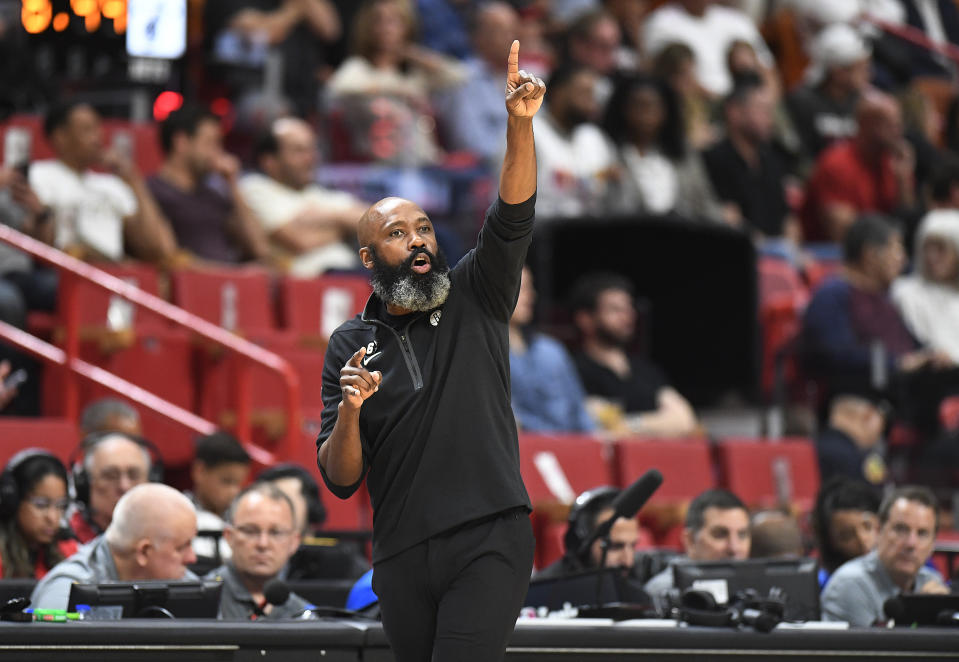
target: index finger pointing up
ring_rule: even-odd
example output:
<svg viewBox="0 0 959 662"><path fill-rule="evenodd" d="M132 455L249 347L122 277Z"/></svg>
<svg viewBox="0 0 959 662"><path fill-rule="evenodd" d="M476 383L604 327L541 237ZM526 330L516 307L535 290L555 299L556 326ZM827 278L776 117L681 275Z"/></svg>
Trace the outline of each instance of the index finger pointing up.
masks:
<svg viewBox="0 0 959 662"><path fill-rule="evenodd" d="M518 40L514 40L511 45L508 61L507 80L510 83L517 84L519 80L519 67L518 63L519 59L519 53L520 43Z"/></svg>

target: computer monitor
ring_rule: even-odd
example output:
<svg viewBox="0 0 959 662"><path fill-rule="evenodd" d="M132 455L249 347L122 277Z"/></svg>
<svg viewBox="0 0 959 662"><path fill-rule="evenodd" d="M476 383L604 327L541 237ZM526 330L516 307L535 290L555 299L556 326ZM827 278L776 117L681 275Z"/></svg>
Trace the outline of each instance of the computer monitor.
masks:
<svg viewBox="0 0 959 662"><path fill-rule="evenodd" d="M959 612L959 595L953 594L904 594L889 600L884 606L886 615L894 618L897 627L910 627L916 625L946 625L955 626L959 621L956 617ZM899 603L890 610L889 603Z"/></svg>
<svg viewBox="0 0 959 662"><path fill-rule="evenodd" d="M689 588L711 592L719 604L725 604L734 599L737 592L754 589L760 597L767 597L771 589L776 589L785 596L785 619L792 621L820 621L819 587L817 578L818 566L814 559L760 559L699 562L681 559L673 563L674 586L681 591Z"/></svg>
<svg viewBox="0 0 959 662"><path fill-rule="evenodd" d="M74 584L71 588L68 610L75 611L78 604L85 604L91 607L106 606L122 606L122 618L216 618L219 610L220 597L223 586L221 581L199 581L142 581L93 584Z"/></svg>
<svg viewBox="0 0 959 662"><path fill-rule="evenodd" d="M648 601L648 597L641 591L632 590L629 582L623 577L621 568L606 568L601 570L593 569L572 573L556 577L538 579L534 577L530 584L524 605L535 608L546 607L551 610L562 609L566 603L574 607L606 605L616 603L635 603Z"/></svg>

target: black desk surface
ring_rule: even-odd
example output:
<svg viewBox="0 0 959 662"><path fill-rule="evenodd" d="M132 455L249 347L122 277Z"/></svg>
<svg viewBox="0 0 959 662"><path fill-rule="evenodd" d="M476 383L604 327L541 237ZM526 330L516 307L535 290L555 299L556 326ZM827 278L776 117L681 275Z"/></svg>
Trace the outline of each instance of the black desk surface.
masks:
<svg viewBox="0 0 959 662"><path fill-rule="evenodd" d="M291 662L302 660L385 662L393 660L379 624L345 620L249 623L192 621L128 620L112 622L35 623L25 624L0 623L0 660L113 660L214 661L281 660ZM663 660L808 660L812 661L854 659L959 660L959 629L835 630L776 631L770 634L701 628L656 628L572 622L559 625L519 624L512 638L507 661L574 660L578 662L624 659Z"/></svg>

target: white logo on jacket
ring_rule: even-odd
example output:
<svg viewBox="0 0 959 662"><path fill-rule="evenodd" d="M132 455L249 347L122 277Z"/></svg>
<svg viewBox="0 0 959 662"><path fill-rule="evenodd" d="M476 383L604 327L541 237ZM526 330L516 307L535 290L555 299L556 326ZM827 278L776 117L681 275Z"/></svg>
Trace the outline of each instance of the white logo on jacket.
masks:
<svg viewBox="0 0 959 662"><path fill-rule="evenodd" d="M431 325L435 327L439 324L442 314L442 310L435 310L430 316L429 320Z"/></svg>

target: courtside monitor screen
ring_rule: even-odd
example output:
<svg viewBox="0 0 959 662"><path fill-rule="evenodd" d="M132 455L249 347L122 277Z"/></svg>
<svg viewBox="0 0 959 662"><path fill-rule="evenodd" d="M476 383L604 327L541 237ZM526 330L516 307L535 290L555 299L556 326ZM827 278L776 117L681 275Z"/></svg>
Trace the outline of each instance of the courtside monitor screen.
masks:
<svg viewBox="0 0 959 662"><path fill-rule="evenodd" d="M738 561L734 560L702 562L683 560L676 561L673 566L675 587L681 592L688 588L711 592L719 604L729 604L738 592L753 589L762 598L767 597L772 589L784 596L786 621L820 621L819 588L817 577L818 565L814 559L751 559Z"/></svg>
<svg viewBox="0 0 959 662"><path fill-rule="evenodd" d="M213 619L217 617L223 584L218 581L137 581L94 584L73 584L67 610L76 612L76 606L85 604L91 607L122 607L122 618L206 618Z"/></svg>
<svg viewBox="0 0 959 662"><path fill-rule="evenodd" d="M573 573L563 576L538 579L534 577L530 584L524 605L535 608L546 607L552 610L561 609L567 603L575 607L587 605L593 606L614 603L625 602L618 569L608 568L601 570L591 570Z"/></svg>

